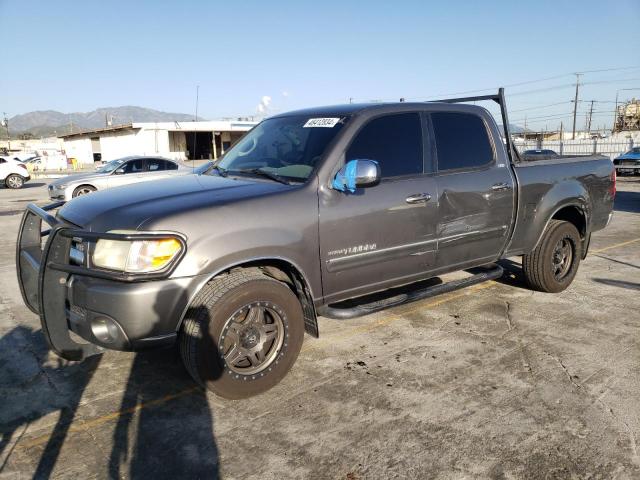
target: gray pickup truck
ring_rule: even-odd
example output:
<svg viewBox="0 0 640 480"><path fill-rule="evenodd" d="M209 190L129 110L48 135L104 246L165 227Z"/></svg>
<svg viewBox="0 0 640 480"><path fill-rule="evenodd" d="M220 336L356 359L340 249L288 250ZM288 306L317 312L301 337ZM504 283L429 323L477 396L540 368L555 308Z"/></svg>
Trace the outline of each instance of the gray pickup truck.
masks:
<svg viewBox="0 0 640 480"><path fill-rule="evenodd" d="M186 368L197 382L225 398L244 398L270 389L287 374L299 354L305 333L318 337L317 316L345 319L501 276L498 260L521 255L524 274L531 289L556 293L568 287L588 249L591 233L605 227L611 219L616 177L611 161L604 157L563 158L527 162L520 159L504 126L504 137L488 110L468 103L484 99L500 104L503 125L509 126L502 89L497 95L419 103L349 105L309 109L277 115L260 123L205 172L115 189L41 207L30 204L24 214L17 244L17 274L25 304L41 317L42 329L52 349L62 357L76 361L107 349L134 350L177 343ZM416 282L458 270L471 270L464 279L425 288Z"/></svg>

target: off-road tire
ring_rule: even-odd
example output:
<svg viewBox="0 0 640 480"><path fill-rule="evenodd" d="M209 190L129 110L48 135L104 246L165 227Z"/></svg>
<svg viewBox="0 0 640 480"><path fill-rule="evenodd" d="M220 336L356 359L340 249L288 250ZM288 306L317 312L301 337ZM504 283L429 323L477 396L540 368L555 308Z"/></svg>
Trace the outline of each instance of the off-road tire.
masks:
<svg viewBox="0 0 640 480"><path fill-rule="evenodd" d="M21 176L17 174L11 174L6 177L5 181L5 185L7 188L14 189L19 189L23 187L24 185L24 178Z"/></svg>
<svg viewBox="0 0 640 480"><path fill-rule="evenodd" d="M522 266L527 283L532 289L544 292L555 293L565 290L572 282L577 272L582 255L582 245L580 235L575 226L567 221L551 220L537 247L529 254L523 255ZM559 279L554 273L554 258L556 249L564 240L571 248L571 258L566 272Z"/></svg>
<svg viewBox="0 0 640 480"><path fill-rule="evenodd" d="M72 198L74 198L94 192L98 189L90 185L81 185L74 189L74 190L72 194Z"/></svg>
<svg viewBox="0 0 640 480"><path fill-rule="evenodd" d="M179 348L184 365L195 381L212 392L224 398L235 399L245 398L259 394L275 386L288 373L299 353L304 339L304 324L302 307L297 297L287 285L264 274L258 269L239 269L215 278L205 285L196 296L189 307L180 331ZM228 365L223 355L225 327L238 311L257 302L277 309L281 322L282 341L269 366L262 371L252 374L242 374Z"/></svg>

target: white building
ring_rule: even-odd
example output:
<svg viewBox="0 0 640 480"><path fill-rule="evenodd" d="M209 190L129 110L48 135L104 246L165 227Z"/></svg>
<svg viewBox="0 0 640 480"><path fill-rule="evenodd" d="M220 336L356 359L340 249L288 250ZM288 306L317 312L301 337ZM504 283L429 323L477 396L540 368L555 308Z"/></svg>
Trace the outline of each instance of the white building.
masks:
<svg viewBox="0 0 640 480"><path fill-rule="evenodd" d="M99 129L68 134L60 136L64 141L64 149L67 157L77 159L79 165L90 164L97 160L107 161L129 155L158 155L178 160L216 159L258 122L238 120L234 121L160 122L132 123Z"/></svg>

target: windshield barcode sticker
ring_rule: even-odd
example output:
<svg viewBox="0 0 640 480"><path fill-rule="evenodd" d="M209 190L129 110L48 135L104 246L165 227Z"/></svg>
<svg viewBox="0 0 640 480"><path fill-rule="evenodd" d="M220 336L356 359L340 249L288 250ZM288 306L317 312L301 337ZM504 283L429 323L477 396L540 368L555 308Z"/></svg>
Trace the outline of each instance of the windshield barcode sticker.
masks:
<svg viewBox="0 0 640 480"><path fill-rule="evenodd" d="M340 120L340 118L312 118L307 121L303 126L303 128L320 127L331 128L335 126Z"/></svg>

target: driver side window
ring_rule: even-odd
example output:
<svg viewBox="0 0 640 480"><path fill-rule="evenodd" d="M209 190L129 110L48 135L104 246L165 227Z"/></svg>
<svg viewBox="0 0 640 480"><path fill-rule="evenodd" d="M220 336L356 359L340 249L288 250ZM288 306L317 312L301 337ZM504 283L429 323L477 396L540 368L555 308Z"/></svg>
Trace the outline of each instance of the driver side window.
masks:
<svg viewBox="0 0 640 480"><path fill-rule="evenodd" d="M346 160L367 159L377 161L380 166L382 178L423 174L423 153L421 119L419 113L403 113L389 115L373 119L366 124L359 132L349 147L346 153Z"/></svg>

